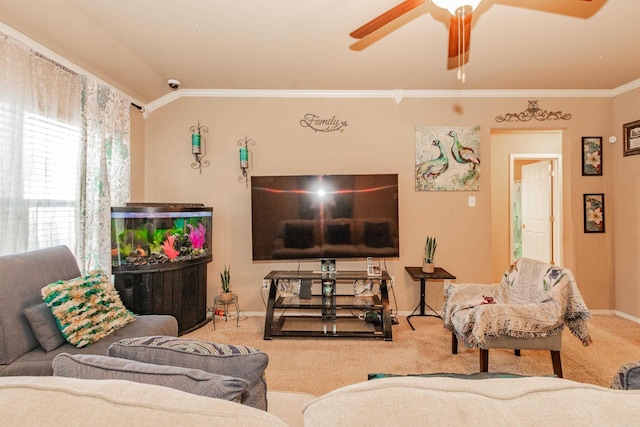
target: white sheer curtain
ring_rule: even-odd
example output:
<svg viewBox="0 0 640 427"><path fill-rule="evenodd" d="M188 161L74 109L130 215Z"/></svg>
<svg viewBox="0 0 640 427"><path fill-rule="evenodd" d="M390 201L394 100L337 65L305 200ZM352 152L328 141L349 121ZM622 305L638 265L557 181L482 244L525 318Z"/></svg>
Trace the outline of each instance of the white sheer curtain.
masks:
<svg viewBox="0 0 640 427"><path fill-rule="evenodd" d="M130 137L130 108L131 102L125 99L112 89L93 81L86 80L83 93L83 129L84 133L82 187L80 202L81 209L80 234L85 236L79 245L77 257L82 259L86 272L99 267L110 272L111 259L110 206L122 206L129 201L130 193L129 179L130 173L129 143Z"/></svg>
<svg viewBox="0 0 640 427"><path fill-rule="evenodd" d="M13 253L58 244L67 244L74 251L76 240L77 209L74 202L77 198L79 153L81 137L81 80L78 75L40 56L12 38L0 34L0 237L0 254Z"/></svg>
<svg viewBox="0 0 640 427"><path fill-rule="evenodd" d="M84 272L96 268L110 269L110 205L124 205L129 197L129 113L130 103L110 88L78 74L46 58L8 36L0 34L0 255L64 244L73 250Z"/></svg>

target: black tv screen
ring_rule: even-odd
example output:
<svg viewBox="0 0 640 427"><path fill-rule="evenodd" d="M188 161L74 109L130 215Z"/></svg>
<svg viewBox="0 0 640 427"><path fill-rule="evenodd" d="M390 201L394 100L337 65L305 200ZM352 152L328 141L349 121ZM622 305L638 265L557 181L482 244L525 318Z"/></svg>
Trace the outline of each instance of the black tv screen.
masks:
<svg viewBox="0 0 640 427"><path fill-rule="evenodd" d="M398 174L364 174L359 175L255 176L251 177L252 247L254 261L334 258L399 257L398 206Z"/></svg>

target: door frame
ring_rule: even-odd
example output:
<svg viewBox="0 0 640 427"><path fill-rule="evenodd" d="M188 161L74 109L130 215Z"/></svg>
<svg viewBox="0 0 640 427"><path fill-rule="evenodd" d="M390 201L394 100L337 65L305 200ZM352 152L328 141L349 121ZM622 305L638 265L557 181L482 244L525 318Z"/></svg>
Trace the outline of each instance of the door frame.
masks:
<svg viewBox="0 0 640 427"><path fill-rule="evenodd" d="M557 265L563 265L562 255L563 253L563 241L562 237L563 233L562 208L563 204L562 182L562 154L545 154L513 153L509 155L510 160L509 167L509 244L510 263L514 262L513 251L514 237L512 208L513 204L514 176L514 163L518 160L550 160L553 173L551 179L552 209L553 220L551 226L551 255L552 264Z"/></svg>

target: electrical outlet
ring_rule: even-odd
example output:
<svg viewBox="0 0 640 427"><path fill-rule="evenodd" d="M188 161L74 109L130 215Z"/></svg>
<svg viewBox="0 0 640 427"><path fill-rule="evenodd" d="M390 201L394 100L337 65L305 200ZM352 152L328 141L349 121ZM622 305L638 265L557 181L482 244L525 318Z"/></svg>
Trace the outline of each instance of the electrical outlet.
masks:
<svg viewBox="0 0 640 427"><path fill-rule="evenodd" d="M270 285L270 280L267 279L263 279L262 286L263 289L268 289Z"/></svg>
<svg viewBox="0 0 640 427"><path fill-rule="evenodd" d="M390 287L394 287L395 283L395 276L390 276L391 279L389 285Z"/></svg>

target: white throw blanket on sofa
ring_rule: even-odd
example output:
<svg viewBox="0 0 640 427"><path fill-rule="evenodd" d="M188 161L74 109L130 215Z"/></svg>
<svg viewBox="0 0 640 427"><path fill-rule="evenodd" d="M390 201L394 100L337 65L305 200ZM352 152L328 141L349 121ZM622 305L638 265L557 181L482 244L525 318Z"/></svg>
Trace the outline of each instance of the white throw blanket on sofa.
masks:
<svg viewBox="0 0 640 427"><path fill-rule="evenodd" d="M578 289L573 274L569 270L531 259L522 258L517 260L505 274L500 284L450 284L446 291L446 299L443 309L444 327L453 332L471 348L483 347L486 338L506 335L518 338L527 338L551 336L561 332L564 325L568 326L571 331L585 346L591 343L586 323L591 317Z"/></svg>

